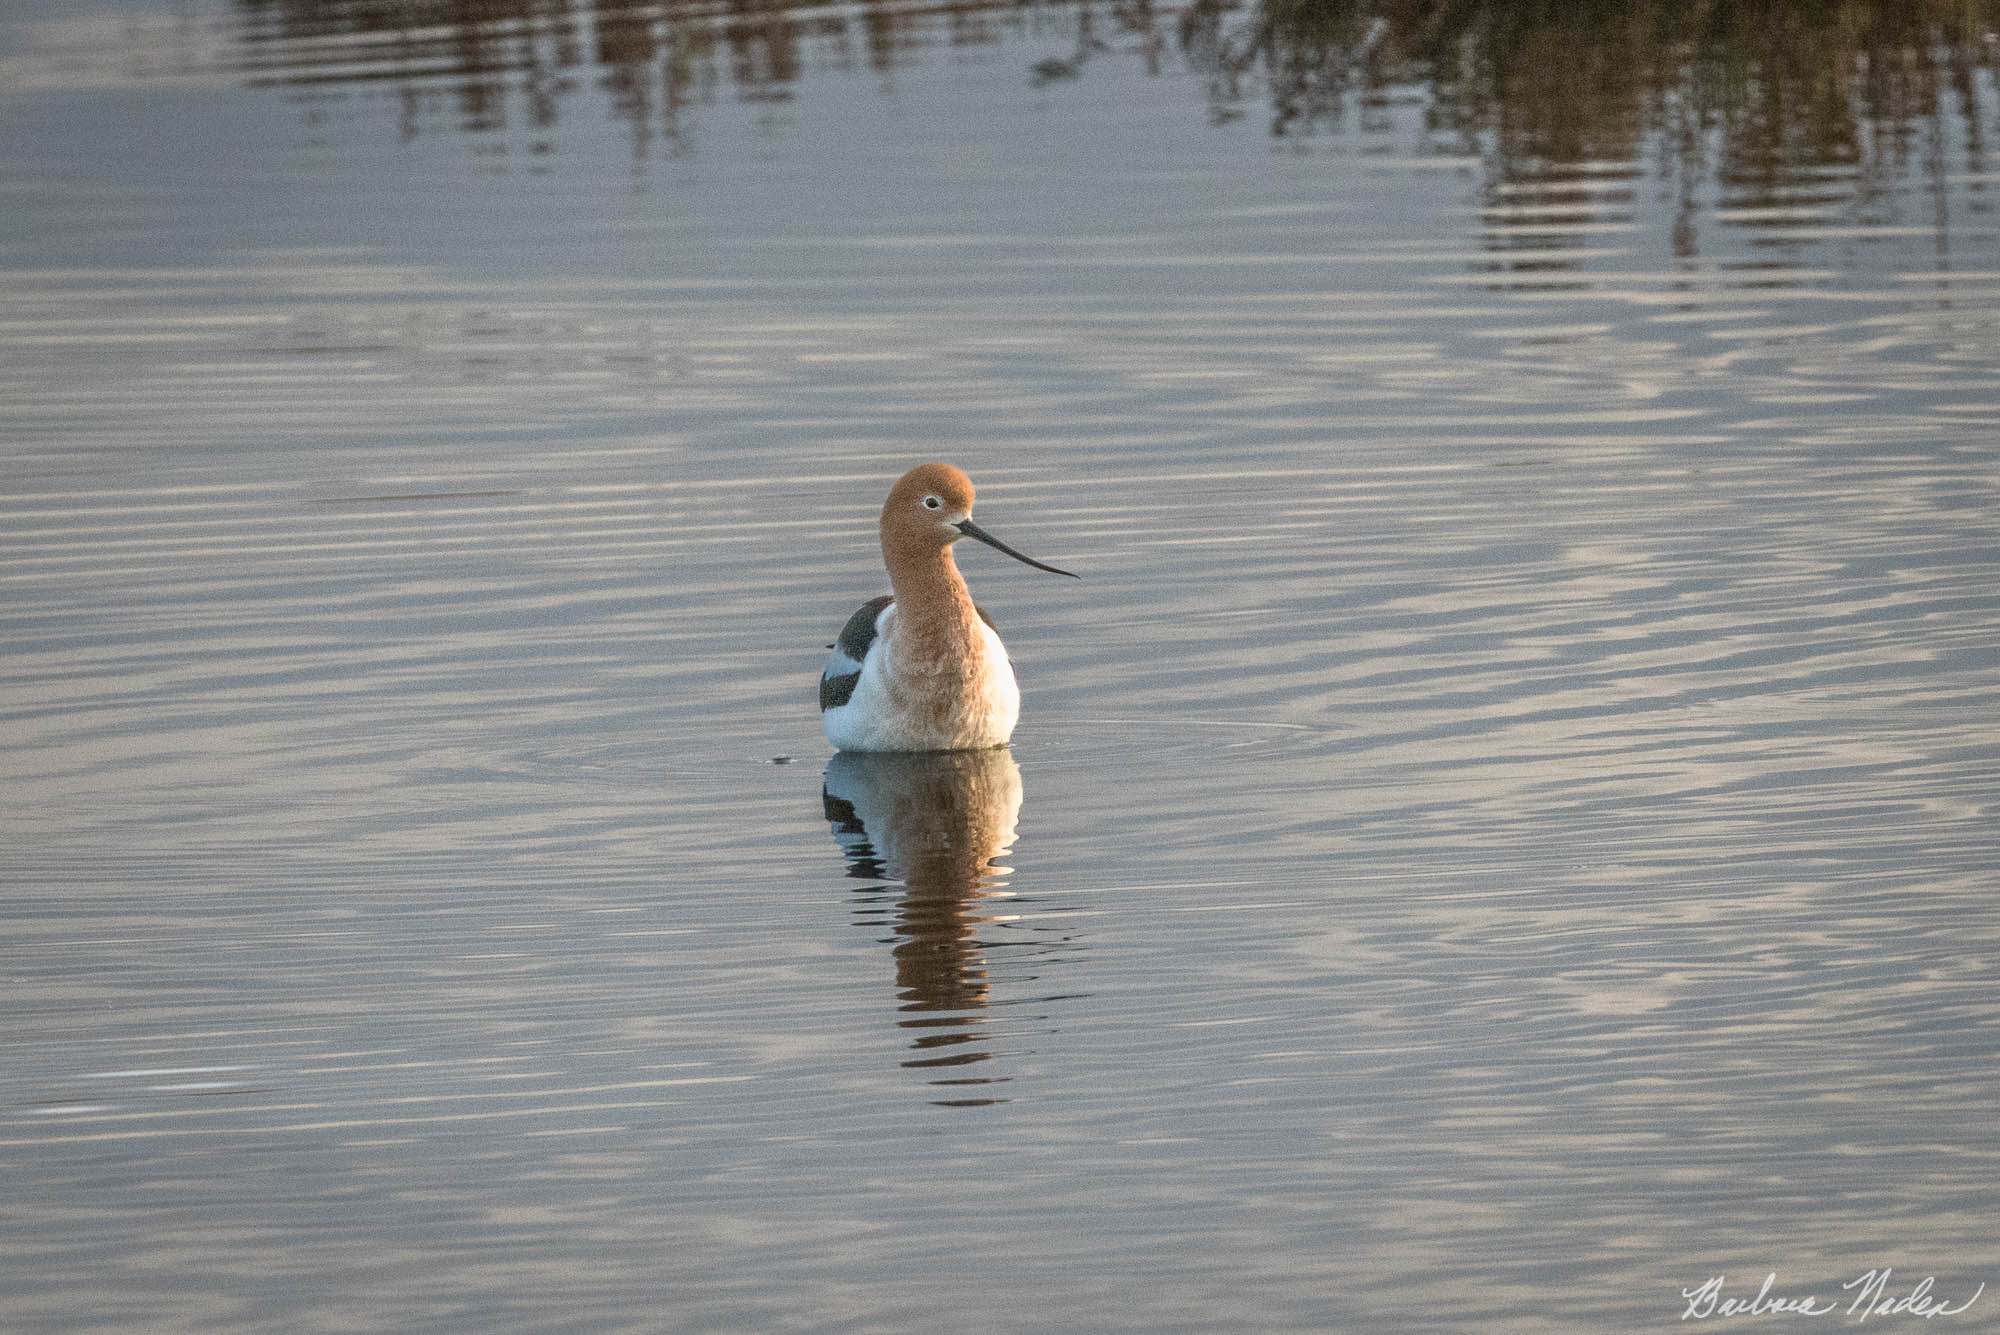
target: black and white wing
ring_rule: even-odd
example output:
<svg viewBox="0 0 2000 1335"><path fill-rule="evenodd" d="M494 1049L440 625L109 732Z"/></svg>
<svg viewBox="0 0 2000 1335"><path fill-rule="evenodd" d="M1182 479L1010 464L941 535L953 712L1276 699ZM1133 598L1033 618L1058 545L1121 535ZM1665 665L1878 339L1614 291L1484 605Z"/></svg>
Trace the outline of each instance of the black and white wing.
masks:
<svg viewBox="0 0 2000 1335"><path fill-rule="evenodd" d="M860 676L863 662L876 639L881 614L892 602L891 595L882 595L862 605L847 621L833 646L819 683L819 699L822 712L845 705L850 699Z"/></svg>

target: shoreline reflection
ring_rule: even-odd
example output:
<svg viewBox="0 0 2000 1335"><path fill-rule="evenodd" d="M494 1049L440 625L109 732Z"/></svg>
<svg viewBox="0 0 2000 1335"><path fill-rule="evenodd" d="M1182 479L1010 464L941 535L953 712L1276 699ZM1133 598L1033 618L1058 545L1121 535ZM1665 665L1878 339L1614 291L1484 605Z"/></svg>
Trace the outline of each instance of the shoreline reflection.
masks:
<svg viewBox="0 0 2000 1335"><path fill-rule="evenodd" d="M1121 67L1187 80L1190 118L1220 126L1259 114L1267 142L1356 135L1367 149L1479 162L1479 238L1498 274L1568 269L1635 225L1641 191L1662 190L1679 203L1662 247L1674 261L1724 254L1741 266L1786 265L1802 247L1851 245L1856 232L1890 224L1930 228L1947 251L1965 225L1934 203L1960 178L1971 214L1990 214L1987 185L2000 1L1876 0L1844 6L1840 23L1773 3L1678 6L1659 0L1612 6L1525 9L1491 0L1443 9L1393 0L1196 0L1182 8L1082 3L1026 11L984 0L953 7L887 5L837 11L789 0L749 7L666 0L645 4L511 0L441 8L408 0L237 0L233 69L249 86L279 89L315 125L336 98L388 95L401 139L456 132L475 137L499 166L520 150L530 171L547 171L576 100L599 99L630 140L633 163L694 156L700 117L731 102L766 120L766 133L822 113L799 99L806 82L821 75L870 77L884 88L973 51L1017 68L1022 98ZM1895 202L1898 188L1917 181L1931 196Z"/></svg>

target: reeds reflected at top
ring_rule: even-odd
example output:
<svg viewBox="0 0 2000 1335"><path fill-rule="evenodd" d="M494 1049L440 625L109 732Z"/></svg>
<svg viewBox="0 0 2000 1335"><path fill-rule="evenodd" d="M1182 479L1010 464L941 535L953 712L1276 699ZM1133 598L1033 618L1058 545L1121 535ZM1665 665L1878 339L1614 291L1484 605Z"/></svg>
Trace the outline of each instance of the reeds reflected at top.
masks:
<svg viewBox="0 0 2000 1335"><path fill-rule="evenodd" d="M1484 155L1503 178L1531 175L1552 165L1644 160L1689 179L1711 175L1747 198L1779 198L1800 166L1848 167L1866 182L1922 167L1942 171L1943 116L1962 121L1964 169L1982 172L2000 4L1912 0L1838 4L1728 3L1436 4L1355 0L1201 0L1180 9L1131 0L1105 5L873 3L833 7L782 0L477 0L238 0L237 70L252 83L307 89L389 83L401 99L400 133L550 131L580 104L606 98L642 153L691 150L690 111L719 101L786 102L806 73L851 71L891 81L972 49L1021 63L1023 90L1091 74L1109 62L1142 62L1148 73L1192 73L1214 120L1264 114L1272 137L1295 140L1337 130L1389 131L1392 107L1418 105L1432 147Z"/></svg>

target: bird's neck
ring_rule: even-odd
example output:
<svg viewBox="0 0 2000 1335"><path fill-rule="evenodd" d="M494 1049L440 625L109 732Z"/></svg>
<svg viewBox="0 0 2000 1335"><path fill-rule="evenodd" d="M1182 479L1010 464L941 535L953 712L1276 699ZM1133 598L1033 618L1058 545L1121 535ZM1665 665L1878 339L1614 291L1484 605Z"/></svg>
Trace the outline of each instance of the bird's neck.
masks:
<svg viewBox="0 0 2000 1335"><path fill-rule="evenodd" d="M889 569L897 613L898 636L910 645L938 655L963 654L976 645L977 616L969 591L956 565L949 546L917 558L896 561Z"/></svg>

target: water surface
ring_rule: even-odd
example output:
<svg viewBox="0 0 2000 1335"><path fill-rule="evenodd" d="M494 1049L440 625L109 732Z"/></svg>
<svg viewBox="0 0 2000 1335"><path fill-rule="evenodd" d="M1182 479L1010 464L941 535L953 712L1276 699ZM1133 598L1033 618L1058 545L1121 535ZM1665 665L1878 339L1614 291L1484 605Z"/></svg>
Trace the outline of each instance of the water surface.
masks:
<svg viewBox="0 0 2000 1335"><path fill-rule="evenodd" d="M1874 1266L1958 1300L2000 1277L1995 1218L2000 721L2000 269L1986 144L1997 113L1990 7L1857 6L1840 25L1723 8L1704 26L1652 5L1546 23L1491 5L1427 24L1398 7L429 7L202 2L35 5L0 22L0 978L0 1324L12 1329L1248 1329L1625 1330L1673 1323L1705 1278L1825 1296ZM993 532L1086 578L1060 582L975 550L962 563L1012 646L1027 700L1012 754L951 762L829 761L812 705L823 645L882 581L872 522L889 480L928 456L967 467ZM1993 1297L1935 1326L1980 1328Z"/></svg>

